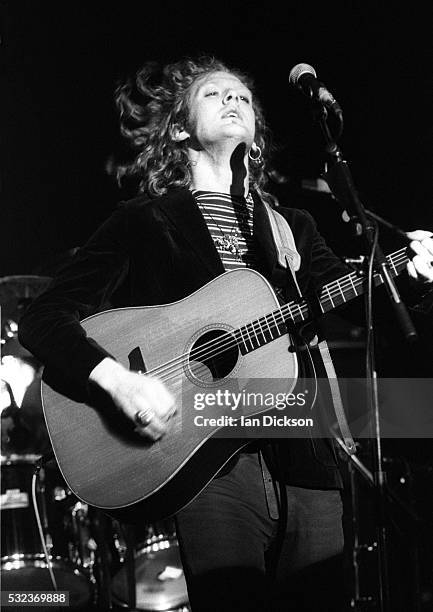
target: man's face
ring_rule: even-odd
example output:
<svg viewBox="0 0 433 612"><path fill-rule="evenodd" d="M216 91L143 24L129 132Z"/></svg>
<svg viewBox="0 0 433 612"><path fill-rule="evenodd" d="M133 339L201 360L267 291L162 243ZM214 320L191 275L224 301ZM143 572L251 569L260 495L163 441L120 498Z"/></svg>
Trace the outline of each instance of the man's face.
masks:
<svg viewBox="0 0 433 612"><path fill-rule="evenodd" d="M189 108L190 112L189 117L188 131L191 137L201 148L231 140L236 144L243 141L249 149L254 141L255 129L255 115L252 103L252 93L236 76L226 72L215 72L199 80L194 84L190 95Z"/></svg>

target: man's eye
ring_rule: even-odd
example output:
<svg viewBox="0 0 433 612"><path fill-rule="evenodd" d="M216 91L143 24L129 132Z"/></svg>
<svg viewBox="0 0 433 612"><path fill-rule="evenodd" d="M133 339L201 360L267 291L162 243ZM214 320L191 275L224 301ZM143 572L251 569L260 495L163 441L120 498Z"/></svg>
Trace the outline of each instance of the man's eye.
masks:
<svg viewBox="0 0 433 612"><path fill-rule="evenodd" d="M205 97L213 96L218 95L218 92L216 91L210 91L212 92L207 92L209 93L205 94Z"/></svg>
<svg viewBox="0 0 433 612"><path fill-rule="evenodd" d="M250 104L250 99L246 96L242 96L241 94L240 99L243 101L248 102L246 103Z"/></svg>

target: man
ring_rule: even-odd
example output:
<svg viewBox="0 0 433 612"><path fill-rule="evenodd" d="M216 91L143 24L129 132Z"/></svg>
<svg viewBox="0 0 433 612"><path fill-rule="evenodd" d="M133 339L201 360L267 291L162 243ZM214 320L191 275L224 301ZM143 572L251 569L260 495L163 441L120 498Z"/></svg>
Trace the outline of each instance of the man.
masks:
<svg viewBox="0 0 433 612"><path fill-rule="evenodd" d="M20 339L52 372L65 376L86 394L88 383L101 387L146 440L157 441L167 433L176 407L173 396L161 380L129 371L84 333L79 320L99 309L121 283L128 293L123 305L137 306L170 303L186 297L229 268L254 267L285 292L287 299L294 298L294 289L278 274L273 237L263 202L275 203L265 189L264 162L268 149L266 124L248 78L215 60L204 58L169 64L158 78L146 68L138 73L135 90L128 84L118 90L117 102L120 109L122 133L137 152L132 162L118 168L118 176L138 177L143 195L121 206L93 236L46 293L34 302L20 323ZM176 525L193 612L288 609L287 590L295 591L299 578L316 568L338 568L343 545L341 518L340 479L332 443L297 440L273 446L271 453L278 456L283 472L279 485L269 487L261 446L258 442L239 453L190 504L176 515ZM308 213L288 208L283 213L292 230L301 261L295 280L304 294L348 272L345 267L326 246ZM340 574L337 569L315 592L310 589L294 604L299 611L303 600L306 610L338 610ZM410 274L432 283L433 241L427 231L416 236ZM278 487L287 494L288 518L281 552L276 512ZM270 569L275 568L277 551L281 556L272 589Z"/></svg>

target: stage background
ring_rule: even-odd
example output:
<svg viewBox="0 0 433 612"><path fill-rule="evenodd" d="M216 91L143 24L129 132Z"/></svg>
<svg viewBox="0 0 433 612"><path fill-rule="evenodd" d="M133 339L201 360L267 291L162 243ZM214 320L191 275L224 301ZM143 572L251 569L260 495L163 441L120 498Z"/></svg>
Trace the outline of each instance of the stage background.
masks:
<svg viewBox="0 0 433 612"><path fill-rule="evenodd" d="M2 67L3 141L0 276L36 274L52 276L59 263L67 260L72 250L82 244L125 195L105 172L107 159L119 150L118 121L112 98L116 83L148 60L171 61L186 55L211 54L253 75L279 150L274 165L286 182L275 187L284 205L303 207L312 212L329 244L341 255L357 255L361 246L348 226L341 221L340 210L329 196L305 189L305 181L318 178L322 164L322 143L319 129L312 121L306 99L288 85L289 70L299 62L310 63L344 109L345 129L340 144L365 205L404 229L433 228L432 195L432 86L431 17L429 3L341 2L316 3L236 2L118 2L44 2L4 0L0 4L2 15ZM384 295L377 300L377 323L379 331L379 364L382 372L403 376L432 375L432 319L414 317L422 340L411 349L402 341ZM339 369L352 376L363 367L363 331L335 317L330 324ZM388 457L406 457L420 476L422 490L431 490L431 440L388 444ZM401 240L383 230L380 240L385 251L403 246ZM423 512L431 508L431 498L422 501ZM427 550L423 566L431 577Z"/></svg>
<svg viewBox="0 0 433 612"><path fill-rule="evenodd" d="M174 3L126 2L110 6L103 2L37 2L2 1L3 145L4 152L0 275L26 274L64 251L82 243L122 196L105 171L105 162L118 146L117 116L113 104L113 93L117 80L133 73L145 60L173 60L185 55L212 54L251 73L257 81L257 88L280 151L276 160L279 171L296 187L300 180L317 176L320 169L321 139L319 128L312 123L306 99L287 85L290 69L299 62L309 63L343 106L346 127L340 144L366 206L405 228L433 227L431 156L432 60L429 11L426 3L414 3L413 8L372 2L287 3L283 7L267 2ZM321 230L334 247L342 251L354 243L348 227L334 219L335 204L328 200L316 210ZM300 198L287 204L306 206Z"/></svg>

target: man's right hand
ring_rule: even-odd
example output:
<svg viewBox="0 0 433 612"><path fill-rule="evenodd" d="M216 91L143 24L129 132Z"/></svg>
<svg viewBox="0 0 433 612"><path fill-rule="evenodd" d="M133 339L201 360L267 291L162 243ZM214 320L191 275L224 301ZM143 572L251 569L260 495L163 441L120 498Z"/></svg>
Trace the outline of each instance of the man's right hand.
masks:
<svg viewBox="0 0 433 612"><path fill-rule="evenodd" d="M160 439L167 432L170 417L176 412L174 398L165 385L158 379L144 374L140 374L130 371L111 358L105 358L90 373L89 380L95 382L110 395L115 405L129 418L135 423L137 432L144 437L154 440Z"/></svg>

